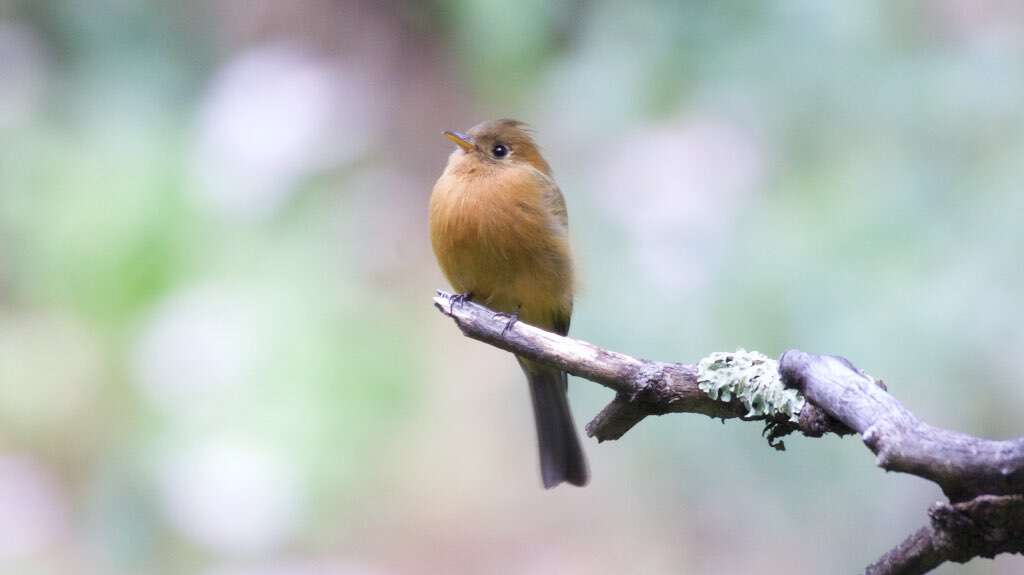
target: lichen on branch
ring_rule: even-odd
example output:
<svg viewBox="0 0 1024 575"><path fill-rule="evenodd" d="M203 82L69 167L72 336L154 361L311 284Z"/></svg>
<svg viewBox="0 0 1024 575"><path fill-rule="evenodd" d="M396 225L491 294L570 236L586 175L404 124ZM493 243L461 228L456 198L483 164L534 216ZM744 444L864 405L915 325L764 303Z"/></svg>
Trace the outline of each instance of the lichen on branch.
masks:
<svg viewBox="0 0 1024 575"><path fill-rule="evenodd" d="M698 387L712 398L728 403L737 397L747 410L746 418L770 418L783 417L796 424L799 420L799 415L806 401L798 391L786 388L778 372L778 362L757 351L748 351L741 348L735 352L716 352L700 360L697 365Z"/></svg>

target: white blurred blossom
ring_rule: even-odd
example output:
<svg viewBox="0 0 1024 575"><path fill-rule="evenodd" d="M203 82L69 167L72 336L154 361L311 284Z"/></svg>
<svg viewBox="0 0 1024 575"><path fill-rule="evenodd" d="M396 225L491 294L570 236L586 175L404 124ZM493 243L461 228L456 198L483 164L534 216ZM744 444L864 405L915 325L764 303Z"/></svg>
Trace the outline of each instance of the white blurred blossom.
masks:
<svg viewBox="0 0 1024 575"><path fill-rule="evenodd" d="M959 38L978 41L988 41L992 40L1003 41L1016 46L1021 46L1020 33L1024 27L1024 5L1015 0L940 0L936 2L922 4L922 8L946 31Z"/></svg>
<svg viewBox="0 0 1024 575"><path fill-rule="evenodd" d="M244 385L250 362L255 352L251 328L252 310L236 292L217 286L203 286L176 293L156 308L144 327L134 353L135 378L149 398L166 409L179 409L202 404L215 392Z"/></svg>
<svg viewBox="0 0 1024 575"><path fill-rule="evenodd" d="M12 560L42 552L65 536L69 532L68 517L68 503L58 484L50 474L36 462L11 456L0 456L0 518L0 560Z"/></svg>
<svg viewBox="0 0 1024 575"><path fill-rule="evenodd" d="M366 74L360 67L318 57L288 44L275 44L251 49L228 62L216 77L200 112L198 138L193 160L200 201L215 212L232 217L256 219L269 215L284 203L303 177L336 163L350 161L365 151L374 134L379 132L376 96Z"/></svg>
<svg viewBox="0 0 1024 575"><path fill-rule="evenodd" d="M706 116L698 116L679 122L649 127L608 150L594 184L609 215L629 231L633 256L653 283L667 289L691 287L702 280L725 229L735 218L735 211L740 201L756 188L762 171L762 157L757 145L748 133L726 121Z"/></svg>
<svg viewBox="0 0 1024 575"><path fill-rule="evenodd" d="M209 441L177 452L167 457L160 469L161 497L165 513L173 526L184 536L199 544L226 554L253 554L270 551L286 543L300 525L300 487L294 465L270 450L258 446L220 441Z"/></svg>
<svg viewBox="0 0 1024 575"><path fill-rule="evenodd" d="M0 128L18 124L28 118L42 100L42 92L45 87L47 72L45 51L32 29L25 25L15 21L0 21Z"/></svg>

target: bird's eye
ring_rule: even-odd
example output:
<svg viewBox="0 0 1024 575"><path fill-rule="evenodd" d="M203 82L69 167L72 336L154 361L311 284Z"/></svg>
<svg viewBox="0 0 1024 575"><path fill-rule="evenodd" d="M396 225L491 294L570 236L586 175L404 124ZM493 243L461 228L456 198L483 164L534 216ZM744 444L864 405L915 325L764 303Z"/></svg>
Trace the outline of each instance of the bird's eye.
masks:
<svg viewBox="0 0 1024 575"><path fill-rule="evenodd" d="M505 145L501 144L496 144L492 149L492 153L495 158L503 158L508 155L509 149Z"/></svg>

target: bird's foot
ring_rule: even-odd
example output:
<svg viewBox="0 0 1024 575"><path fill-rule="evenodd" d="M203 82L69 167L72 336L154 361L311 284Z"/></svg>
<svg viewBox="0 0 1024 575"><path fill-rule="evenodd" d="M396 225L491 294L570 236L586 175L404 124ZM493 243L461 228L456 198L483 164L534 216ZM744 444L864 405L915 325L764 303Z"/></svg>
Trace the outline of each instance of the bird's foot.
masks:
<svg viewBox="0 0 1024 575"><path fill-rule="evenodd" d="M506 324L502 330L502 336L505 336L515 324L515 323L519 321L519 316L518 312L510 313L500 312L496 312L493 317L496 318L503 318L507 320Z"/></svg>
<svg viewBox="0 0 1024 575"><path fill-rule="evenodd" d="M450 296L449 301L449 314L450 316L456 306L460 307L466 302L471 300L473 295L472 292L467 292L463 293L457 293Z"/></svg>

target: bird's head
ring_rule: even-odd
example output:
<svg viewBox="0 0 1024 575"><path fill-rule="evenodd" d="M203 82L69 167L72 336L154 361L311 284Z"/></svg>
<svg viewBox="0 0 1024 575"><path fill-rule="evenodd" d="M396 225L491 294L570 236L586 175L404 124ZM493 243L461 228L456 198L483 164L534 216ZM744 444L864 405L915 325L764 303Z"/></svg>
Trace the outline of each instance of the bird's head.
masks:
<svg viewBox="0 0 1024 575"><path fill-rule="evenodd" d="M472 165L481 164L493 169L501 169L505 167L521 167L523 163L528 164L545 174L550 175L550 167L541 154L526 125L522 122L510 119L499 119L478 124L465 133L454 131L445 131L444 135L454 142L458 147L451 160Z"/></svg>

